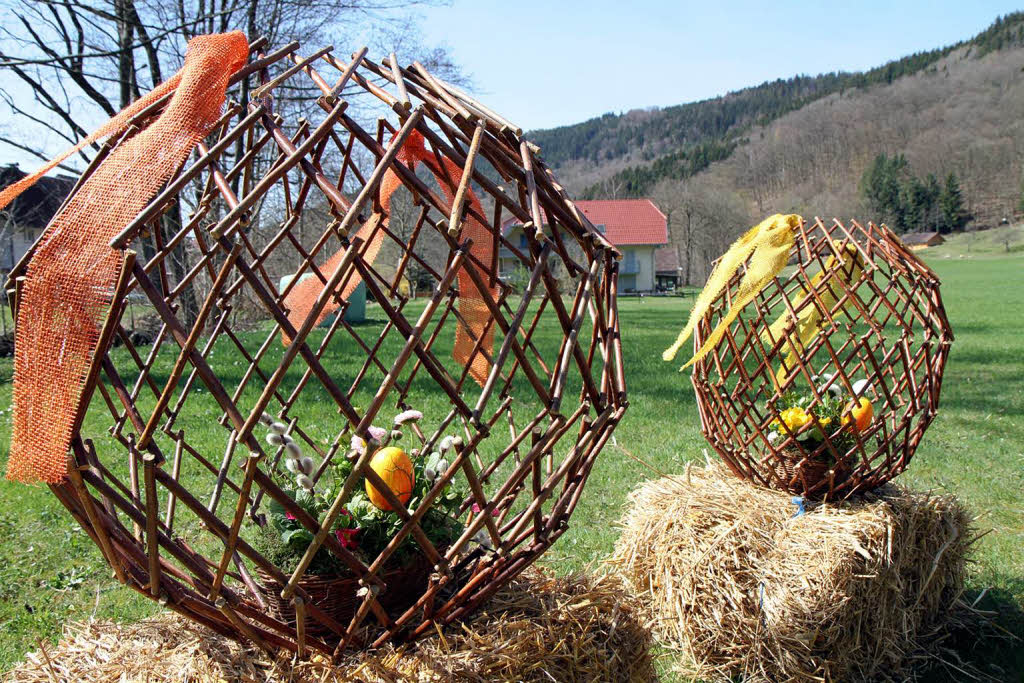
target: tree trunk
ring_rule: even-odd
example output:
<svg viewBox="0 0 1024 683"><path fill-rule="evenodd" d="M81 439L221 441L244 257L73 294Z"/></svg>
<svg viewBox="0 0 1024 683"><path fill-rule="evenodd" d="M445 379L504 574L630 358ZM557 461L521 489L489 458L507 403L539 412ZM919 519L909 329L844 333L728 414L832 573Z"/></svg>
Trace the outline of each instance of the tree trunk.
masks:
<svg viewBox="0 0 1024 683"><path fill-rule="evenodd" d="M191 268L189 255L186 246L189 240L185 238L179 242L165 263L169 262L169 275L172 283L179 283L184 280ZM192 280L180 293L177 300L179 305L178 316L186 328L190 328L195 322L198 314L198 304ZM167 244L182 228L182 216L180 200L176 200L168 211L161 217L162 243Z"/></svg>

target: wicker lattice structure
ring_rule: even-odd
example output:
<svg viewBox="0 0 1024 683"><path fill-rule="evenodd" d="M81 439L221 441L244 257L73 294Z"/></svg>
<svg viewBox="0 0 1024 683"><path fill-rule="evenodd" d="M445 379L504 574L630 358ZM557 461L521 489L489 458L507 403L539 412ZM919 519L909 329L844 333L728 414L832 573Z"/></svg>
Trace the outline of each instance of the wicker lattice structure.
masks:
<svg viewBox="0 0 1024 683"><path fill-rule="evenodd" d="M269 649L330 655L399 638L413 638L466 615L549 548L564 533L596 458L627 408L616 304L618 253L575 207L518 128L417 64L401 69L393 57L376 64L363 51L341 60L328 49L300 58L297 44L266 54L257 42L251 63L234 77L222 123L166 188L111 245L128 254L95 359L70 456L69 478L51 489L96 542L122 583L225 635L249 640ZM367 464L376 447L369 428L411 408L426 412L409 447L430 453L444 437L456 437L429 493L406 508ZM335 582L283 571L250 543L270 503L280 505L348 570ZM272 474L286 448L267 444L267 414L319 465L314 480L344 457L356 463L324 517L316 520L295 503ZM367 480L384 493L400 518L398 531L381 553L369 558L343 544L324 520ZM419 521L452 481L458 482L460 536L443 548L431 543ZM285 278L310 273L322 283L312 310L297 323L290 322ZM390 172L414 205L411 231L400 234L378 193ZM339 292L358 274L372 302L369 323L349 322ZM473 381L469 365L452 359L452 339L459 324L474 335L473 356L485 359L486 377ZM275 112L275 96L318 89L303 117L287 122ZM435 170L415 169L397 156L411 135L420 135ZM412 570L396 572L389 559L408 537L419 557ZM130 317L145 314L157 322L152 340L133 333ZM357 234L368 226L384 240L375 259ZM174 230L163 216L181 201L183 220ZM465 319L473 305L487 314L483 329ZM412 279L429 281L425 298L408 294ZM484 228L472 246L463 228L470 221ZM520 241L507 240L502 225L522 225ZM350 447L354 435L370 442L363 455ZM16 307L21 266L14 273L10 290ZM342 255L332 273L320 268L336 252ZM372 126L356 122L355 109L372 117ZM480 299L466 299L467 276ZM512 269L527 276L505 281ZM334 305L338 314L318 324Z"/></svg>
<svg viewBox="0 0 1024 683"><path fill-rule="evenodd" d="M840 499L875 488L904 471L938 407L943 370L953 337L942 303L937 276L884 225L817 221L799 225L791 253L790 268L761 291L706 357L696 363L693 379L703 434L735 474L760 484L815 498ZM807 411L811 413L831 391L853 397L855 383L866 381L874 412L870 425L862 431L846 427L854 445L838 449L831 438L835 425L821 429L826 438L814 449L805 448L796 435L779 428L783 394L796 390L810 395ZM817 309L821 321L811 342L800 348L795 365L786 373L779 372L795 335L792 320L808 306ZM699 347L728 309L744 273L740 270L706 313L694 334ZM853 245L861 265L852 278L817 276L822 271L836 276L842 266L835 261ZM768 328L785 313L790 321L776 337Z"/></svg>

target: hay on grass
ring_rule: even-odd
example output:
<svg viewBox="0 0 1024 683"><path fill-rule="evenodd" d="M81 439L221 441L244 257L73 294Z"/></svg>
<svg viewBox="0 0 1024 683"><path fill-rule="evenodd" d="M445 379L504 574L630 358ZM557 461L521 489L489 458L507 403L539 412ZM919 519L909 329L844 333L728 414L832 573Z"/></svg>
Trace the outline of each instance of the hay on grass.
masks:
<svg viewBox="0 0 1024 683"><path fill-rule="evenodd" d="M686 475L649 481L632 493L611 564L649 609L656 635L671 647L682 649L692 669L689 673L703 679L788 680L903 680L915 670L911 664L943 637L943 629L963 591L966 557L973 535L970 516L953 496L914 492L891 485L856 503L808 505L806 513L799 515L790 495L757 487L733 476L720 467L688 468Z"/></svg>
<svg viewBox="0 0 1024 683"><path fill-rule="evenodd" d="M353 653L335 667L321 657L298 663L287 657L273 659L259 649L247 648L173 614L164 614L127 626L108 622L70 623L59 643L29 654L26 660L9 673L10 680L22 683L50 683L54 681L306 681L363 681L367 683L406 681L647 681L655 679L649 630L638 621L636 605L615 578L580 576L556 578L532 568L498 592L470 621L452 626L438 634L404 646L387 645L381 650Z"/></svg>

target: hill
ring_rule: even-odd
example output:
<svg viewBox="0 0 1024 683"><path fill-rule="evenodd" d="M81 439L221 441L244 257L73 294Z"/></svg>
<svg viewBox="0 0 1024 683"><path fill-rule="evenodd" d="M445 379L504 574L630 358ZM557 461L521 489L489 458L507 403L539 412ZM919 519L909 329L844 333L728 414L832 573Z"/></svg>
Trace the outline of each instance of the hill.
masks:
<svg viewBox="0 0 1024 683"><path fill-rule="evenodd" d="M1016 13L997 19L988 29L961 43L911 55L864 72L838 72L813 76L801 75L765 83L708 100L659 109L635 110L620 115L608 114L578 124L528 133L542 149L546 161L578 196L647 196L660 181L686 179L723 160L744 156L755 143L768 137L772 124L824 101L847 103L883 91L886 99L906 95L932 101L954 94L952 87L961 85L965 77L984 80L991 77L986 68L958 68L960 62L983 63L989 67L1018 62L1024 40L1024 13ZM936 76L927 92L908 93L899 83L926 75ZM990 100L978 98L965 104L966 113L982 113L983 119L993 119L984 112ZM857 107L843 107L828 111L829 121L838 129L843 110ZM913 121L878 121L902 130L916 127Z"/></svg>
<svg viewBox="0 0 1024 683"><path fill-rule="evenodd" d="M1004 219L1021 216L1024 138L1024 47L1014 46L980 55L970 46L962 46L925 69L892 82L853 93L836 93L812 102L767 124L751 129L742 150L705 170L699 182L731 188L740 195L751 215L780 211L881 220L887 217L869 209L860 189L864 173L880 154L903 156L913 177L957 175L972 228L997 227Z"/></svg>

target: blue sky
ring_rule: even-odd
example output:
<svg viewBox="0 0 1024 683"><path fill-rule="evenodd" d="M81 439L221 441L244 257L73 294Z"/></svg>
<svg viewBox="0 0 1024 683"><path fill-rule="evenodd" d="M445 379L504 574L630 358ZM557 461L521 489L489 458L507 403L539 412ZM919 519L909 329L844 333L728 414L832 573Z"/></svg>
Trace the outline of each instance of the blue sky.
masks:
<svg viewBox="0 0 1024 683"><path fill-rule="evenodd" d="M840 70L863 70L908 54L953 43L979 33L997 17L1020 8L1012 3L989 0L926 2L879 1L838 3L786 2L698 2L638 1L546 2L539 0L454 0L450 6L424 10L424 43L444 44L473 80L474 89L489 106L527 130L579 122L610 111L677 104L706 98L775 78Z"/></svg>
<svg viewBox="0 0 1024 683"><path fill-rule="evenodd" d="M911 2L873 0L857 3L772 2L677 2L646 0L547 2L539 0L452 0L447 6L419 9L423 45L444 44L472 81L472 89L492 108L526 130L576 123L606 113L695 101L781 77L838 70L863 70L911 53L957 42L980 32L997 17L1020 8L999 0ZM40 165L37 158L0 144L0 162L18 161L27 169ZM48 153L56 154L67 145L55 135L38 132ZM0 73L0 84L29 98L9 74ZM0 128L17 127L5 107L0 107ZM339 44L339 54L353 47ZM95 126L105 118L95 112ZM404 63L412 56L398 55Z"/></svg>

